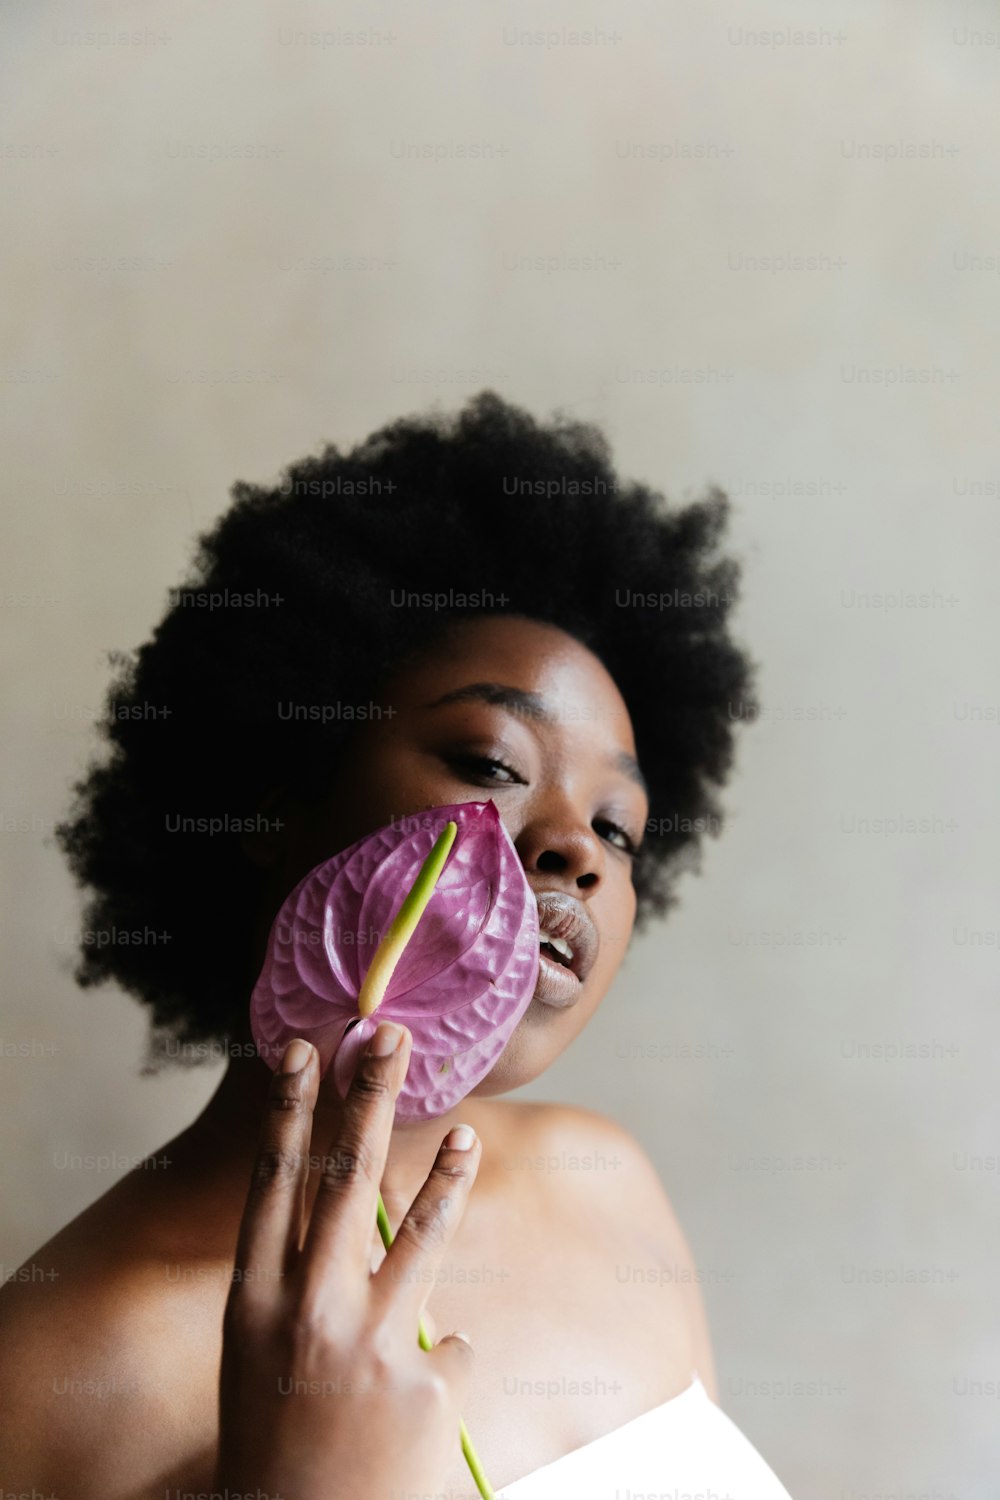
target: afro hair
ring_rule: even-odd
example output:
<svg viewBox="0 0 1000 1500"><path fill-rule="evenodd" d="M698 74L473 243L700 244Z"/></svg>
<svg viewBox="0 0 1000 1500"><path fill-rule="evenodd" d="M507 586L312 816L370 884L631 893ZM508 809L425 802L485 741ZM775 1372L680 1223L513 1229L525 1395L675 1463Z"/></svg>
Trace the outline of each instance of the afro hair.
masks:
<svg viewBox="0 0 1000 1500"><path fill-rule="evenodd" d="M56 832L76 878L89 891L85 933L159 934L161 941L84 943L75 975L83 987L114 980L150 1009L152 1058L191 1060L239 1030L248 1002L240 959L250 953L258 871L242 851L240 831L273 786L319 797L351 722L291 722L279 714L280 703L358 702L371 695L384 673L464 615L508 612L555 624L591 649L611 672L628 707L651 799L649 822L634 867L638 928L673 905L676 873L698 866L702 837L722 826L717 795L731 768L736 721L752 716L753 665L728 632L727 615L737 595L737 565L718 551L729 503L718 489L680 508L643 484L618 479L604 435L597 427L556 414L548 424L485 390L454 414L426 413L395 420L344 454L334 445L289 467L275 487L236 483L231 506L198 543L192 571L146 645L118 662L102 725L106 752L77 786L75 806ZM181 812L206 830L197 843L170 835L171 819ZM412 594L434 596L433 608L398 607Z"/></svg>

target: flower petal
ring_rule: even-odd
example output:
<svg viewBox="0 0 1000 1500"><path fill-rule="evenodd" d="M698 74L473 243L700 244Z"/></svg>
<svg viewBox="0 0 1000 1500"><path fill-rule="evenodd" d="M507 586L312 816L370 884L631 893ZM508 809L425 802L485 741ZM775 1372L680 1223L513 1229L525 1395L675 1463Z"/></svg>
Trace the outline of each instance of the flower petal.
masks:
<svg viewBox="0 0 1000 1500"><path fill-rule="evenodd" d="M537 906L518 856L492 801L447 805L380 829L314 868L289 894L272 926L265 960L251 999L251 1027L263 1057L275 1068L287 1041L299 1034L314 1042L340 1094L345 1096L359 1053L381 1019L401 1020L412 1031L413 1045L407 1076L397 1101L397 1119L429 1118L446 1112L477 1085L497 1060L533 995L539 962ZM373 1015L348 1028L358 1016L358 994L379 942L390 926L437 837L449 819L458 824L455 841L431 898L393 973L383 1001Z"/></svg>

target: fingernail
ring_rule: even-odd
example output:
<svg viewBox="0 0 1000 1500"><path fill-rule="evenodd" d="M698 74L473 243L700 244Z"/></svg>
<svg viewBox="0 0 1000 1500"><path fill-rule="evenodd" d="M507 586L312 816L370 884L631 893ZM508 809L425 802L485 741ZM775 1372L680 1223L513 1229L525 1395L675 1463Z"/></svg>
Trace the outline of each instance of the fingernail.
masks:
<svg viewBox="0 0 1000 1500"><path fill-rule="evenodd" d="M283 1057L281 1072L287 1074L295 1074L304 1068L309 1059L312 1049L310 1044L304 1040L297 1038L290 1043Z"/></svg>
<svg viewBox="0 0 1000 1500"><path fill-rule="evenodd" d="M460 1124L450 1130L443 1143L446 1148L464 1151L470 1149L476 1138L473 1128L466 1124Z"/></svg>
<svg viewBox="0 0 1000 1500"><path fill-rule="evenodd" d="M462 1340L471 1347L472 1346L470 1337L465 1331L455 1330L451 1336Z"/></svg>
<svg viewBox="0 0 1000 1500"><path fill-rule="evenodd" d="M403 1032L400 1026L391 1022L381 1022L377 1027L369 1044L368 1051L369 1055L382 1058L387 1057L396 1050L402 1038Z"/></svg>

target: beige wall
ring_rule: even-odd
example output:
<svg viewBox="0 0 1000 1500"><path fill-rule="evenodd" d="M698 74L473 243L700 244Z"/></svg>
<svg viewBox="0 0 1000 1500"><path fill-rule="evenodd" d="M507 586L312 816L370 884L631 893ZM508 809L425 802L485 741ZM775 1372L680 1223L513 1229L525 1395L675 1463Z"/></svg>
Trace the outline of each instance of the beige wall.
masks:
<svg viewBox="0 0 1000 1500"><path fill-rule="evenodd" d="M6 962L0 1163L7 1270L191 1115L214 1086L215 1073L140 1079L143 1022L123 997L77 994L69 974L76 899L49 833L88 754L109 649L138 645L158 616L199 528L220 512L234 477L263 479L326 438L349 443L392 415L491 387L543 414L557 405L605 423L624 469L683 496L714 479L734 493L747 588L739 625L761 662L766 719L745 736L730 825L665 929L642 940L592 1030L531 1093L587 1101L630 1124L655 1156L703 1267L726 1405L798 1497L986 1497L998 1408L974 1383L1000 1380L997 1322L997 721L998 99L996 8L970 0L855 4L621 3L604 9L433 1L416 6L7 3L8 96L2 124L6 533L2 555L6 745L2 802ZM596 46L519 42L518 28L602 27ZM487 159L410 160L412 144L486 143ZM533 257L603 256L596 269L535 270ZM816 256L812 269L751 270L747 257ZM65 1152L115 1155L112 1170L67 1169ZM912 831L864 832L864 819L928 819ZM754 1394L750 1381L813 1382L791 1394ZM926 602L878 607L857 597L910 592ZM870 1045L918 1049L886 1061L858 1055ZM101 45L104 29L137 31L139 41ZM346 46L336 29L369 30L369 45Z"/></svg>

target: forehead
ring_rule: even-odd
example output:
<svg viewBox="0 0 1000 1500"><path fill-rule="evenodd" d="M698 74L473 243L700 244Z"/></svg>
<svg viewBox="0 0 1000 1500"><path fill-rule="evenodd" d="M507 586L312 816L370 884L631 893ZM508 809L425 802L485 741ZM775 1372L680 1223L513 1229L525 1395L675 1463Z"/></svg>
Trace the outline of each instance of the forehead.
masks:
<svg viewBox="0 0 1000 1500"><path fill-rule="evenodd" d="M567 632L546 623L521 617L487 616L456 621L434 643L425 648L398 680L401 701L415 707L470 683L498 683L542 698L556 725L600 726L625 748L634 751L634 738L629 712L614 679L596 655ZM533 712L527 704L523 711L530 718Z"/></svg>

